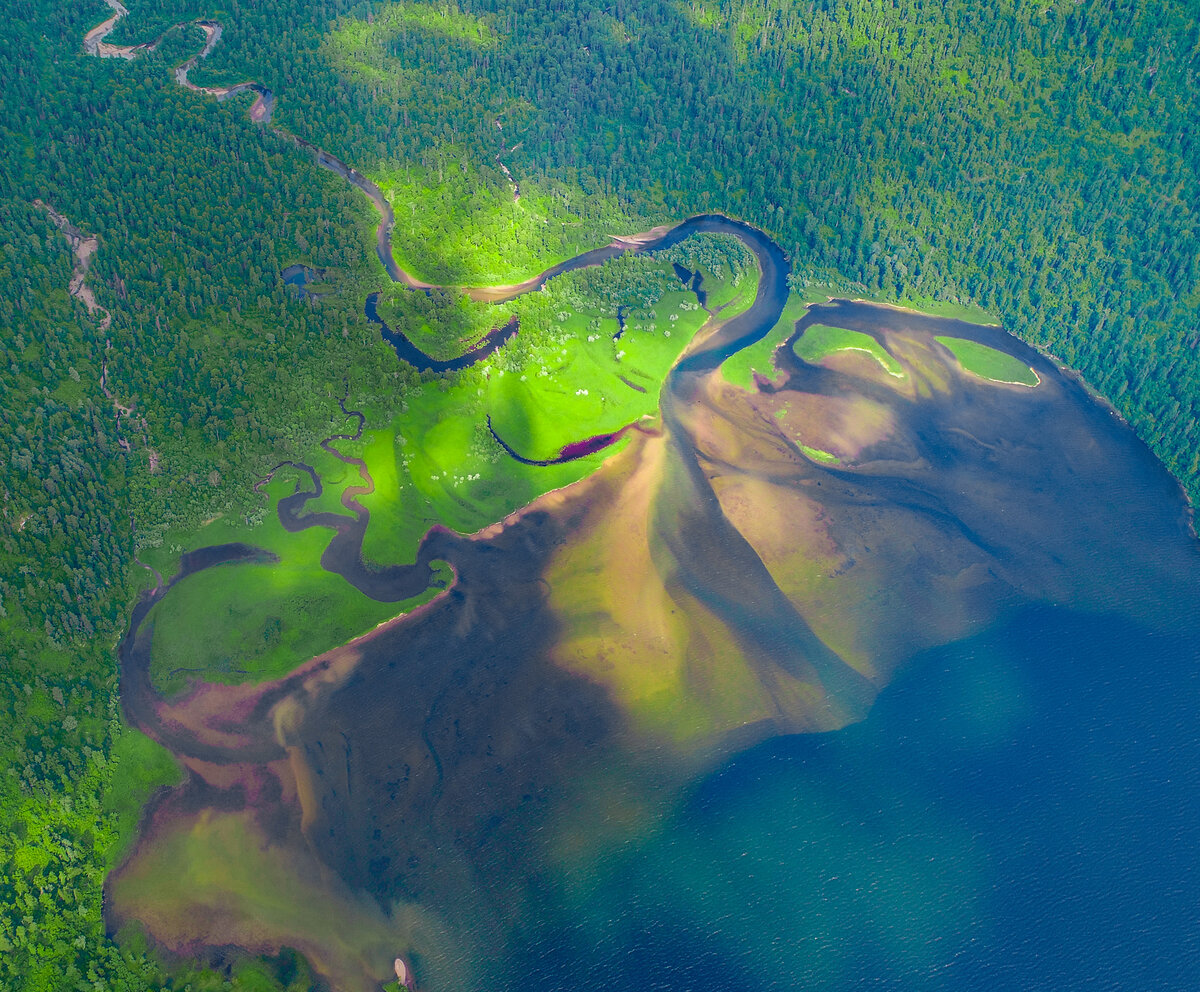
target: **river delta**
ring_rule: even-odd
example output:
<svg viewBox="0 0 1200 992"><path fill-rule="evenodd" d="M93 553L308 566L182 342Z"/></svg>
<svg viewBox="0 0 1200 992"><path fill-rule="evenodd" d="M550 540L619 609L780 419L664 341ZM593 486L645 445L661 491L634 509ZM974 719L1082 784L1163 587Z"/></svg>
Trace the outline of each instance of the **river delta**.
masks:
<svg viewBox="0 0 1200 992"><path fill-rule="evenodd" d="M457 420L465 438L486 430L505 455L486 469L521 481L496 494L424 496L378 480L412 470L386 430L369 440L347 382L341 411L356 429L330 437L312 461L280 464L260 484L276 532L270 549L239 529L183 553L176 575L142 597L120 649L124 716L178 759L186 776L151 801L133 850L106 885L110 929L139 925L163 952L215 961L297 948L333 989L378 990L402 955L423 989L630 987L674 989L903 988L1031 988L1055 974L1070 988L1132 975L1138 987L1181 987L1193 948L1198 900L1179 881L1198 831L1184 814L1200 796L1194 714L1200 646L1200 557L1183 493L1130 430L1071 374L998 328L846 299L805 300L788 283L790 260L766 234L732 218L707 214L595 248L514 286L462 288L476 301L516 301L579 269L637 255L658 266L689 239L737 238L756 269L728 310L702 298L722 281L672 264L685 317L668 358L605 382L647 411L618 424L609 411L531 427L537 404L513 401L497 363L469 408L451 387L408 398L414 427ZM355 631L253 679L236 666L210 678L154 670L175 599L206 578L263 594L299 541L327 579L366 608ZM363 306L402 360L434 373L484 367L521 339L514 315L460 356L434 359L379 313L377 292ZM296 137L376 204L378 257L392 282L431 291L395 263L391 206L370 178ZM424 478L475 476L463 443ZM424 506L403 542L377 536L405 513L406 499ZM612 363L638 339L623 319L602 343ZM93 54L132 57L95 29L85 43ZM272 99L260 86L250 117L265 124ZM1143 853L1114 871L1125 843ZM581 412L587 381L571 366ZM221 34L204 21L205 55Z"/></svg>

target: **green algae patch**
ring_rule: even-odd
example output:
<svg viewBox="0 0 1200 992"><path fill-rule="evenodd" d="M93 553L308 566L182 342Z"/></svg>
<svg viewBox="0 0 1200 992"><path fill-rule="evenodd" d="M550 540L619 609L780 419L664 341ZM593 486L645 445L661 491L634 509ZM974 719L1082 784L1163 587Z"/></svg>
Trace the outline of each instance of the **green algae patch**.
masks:
<svg viewBox="0 0 1200 992"><path fill-rule="evenodd" d="M863 332L819 324L808 326L793 348L798 357L811 364L815 364L832 355L844 352L860 352L871 356L891 375L899 378L904 375L903 369L893 356L871 336Z"/></svg>
<svg viewBox="0 0 1200 992"><path fill-rule="evenodd" d="M798 443L798 447L806 457L815 462L828 465L837 465L841 464L841 459L835 454L819 449Z"/></svg>
<svg viewBox="0 0 1200 992"><path fill-rule="evenodd" d="M934 339L953 354L964 371L993 382L1034 387L1041 381L1035 372L1018 359L1006 353L968 339L938 336Z"/></svg>

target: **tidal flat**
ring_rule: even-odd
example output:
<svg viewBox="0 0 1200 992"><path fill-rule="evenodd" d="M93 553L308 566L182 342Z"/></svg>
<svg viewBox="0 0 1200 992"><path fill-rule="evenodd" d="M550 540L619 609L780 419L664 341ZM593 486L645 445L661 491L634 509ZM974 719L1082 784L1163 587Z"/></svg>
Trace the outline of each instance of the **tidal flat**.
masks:
<svg viewBox="0 0 1200 992"><path fill-rule="evenodd" d="M1180 489L1133 435L1074 380L999 329L844 300L790 310L784 261L753 242L762 272L751 308L706 322L662 381L655 429L633 433L581 476L471 534L431 527L396 574L414 582L437 561L449 562L454 581L427 604L306 662L279 680L228 686L196 681L183 698L163 700L140 672L153 652L143 609L122 649L127 713L185 765L186 781L157 801L133 855L108 883L111 923L138 920L168 952L216 956L299 947L334 988L377 989L402 953L424 989L567 989L593 973L609 983L678 989L888 988L1025 988L1049 972L1076 983L1120 971L1138 985L1186 974L1196 899L1168 886L1169 917L1146 909L1184 848L1155 838L1197 834L1179 815L1200 797L1197 744L1181 715L1195 702L1200 643L1200 556ZM1016 388L970 375L938 339L971 340L1038 374L1036 388ZM361 517L337 532L339 576L366 591L380 574L360 557L370 524ZM779 328L770 368L745 387L725 380L721 364ZM800 346L810 327L837 328L871 340L870 354L829 351L811 364ZM244 877L289 877L313 917L265 903ZM1124 918L1142 921L1154 960L1114 938ZM1132 867L1118 856L1135 839L1146 855ZM319 918L360 921L347 929L313 927Z"/></svg>

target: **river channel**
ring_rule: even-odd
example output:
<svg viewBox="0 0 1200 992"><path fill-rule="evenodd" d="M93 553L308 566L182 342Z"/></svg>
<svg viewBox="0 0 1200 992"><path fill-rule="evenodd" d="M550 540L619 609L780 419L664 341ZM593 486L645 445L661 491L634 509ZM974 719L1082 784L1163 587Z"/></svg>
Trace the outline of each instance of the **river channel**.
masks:
<svg viewBox="0 0 1200 992"><path fill-rule="evenodd" d="M239 956L300 951L328 989L378 992L402 955L426 992L570 992L588 986L691 992L1182 989L1196 986L1200 896L1191 880L1200 846L1200 555L1180 489L1134 434L1072 377L1000 330L844 300L811 306L750 389L725 381L720 365L775 327L787 297L788 258L766 235L733 219L710 214L594 249L513 286L467 290L475 299L506 300L564 272L630 251L657 251L700 231L735 235L754 253L761 275L753 306L692 343L660 392L661 429L637 432L594 473L469 537L432 527L411 563L364 563L366 465L328 448L363 478L342 497L348 515L307 511L322 489L317 472L276 508L286 529L331 531L322 565L368 597L392 603L429 584L433 561L449 562L455 580L432 601L262 685L195 685L183 699L160 699L148 676L155 604L195 573L268 560L249 544L205 548L184 557L178 576L139 602L120 650L125 717L171 750L187 775L148 809L136 849L107 882L105 909L111 930L135 920L164 952L231 968ZM1033 390L966 376L937 338L969 338L1019 358L1041 379ZM790 346L818 324L866 334L902 368L895 377L862 353L804 363ZM376 250L392 281L427 290L394 262L391 206L370 180L317 147L292 139L371 198L380 213ZM103 45L116 17L88 33L89 52L128 58L140 51ZM505 325L460 360L464 367L503 346L518 329ZM219 33L206 21L206 52Z"/></svg>
<svg viewBox="0 0 1200 992"><path fill-rule="evenodd" d="M334 532L323 564L372 597L389 598L427 582L433 560L450 562L456 581L431 604L268 685L205 688L169 705L149 685L149 596L122 647L126 716L187 763L190 778L150 814L138 853L110 884L113 919L136 915L165 948L299 948L338 990L376 990L402 953L424 988L566 992L581 980L677 990L861 989L1030 989L1049 973L1066 989L1120 973L1144 987L1186 980L1196 901L1171 884L1178 850L1196 851L1196 828L1176 813L1200 801L1200 760L1190 714L1200 703L1200 564L1179 489L1134 435L1076 382L1001 330L845 300L811 307L787 343L818 323L856 329L885 345L906 370L899 380L854 357L814 366L781 348L774 375L749 392L723 382L719 364L775 326L786 295L787 259L766 237L726 218L696 218L637 247L653 251L701 228L735 234L752 249L763 273L753 306L684 352L660 394L662 430L634 435L598 473L472 538L433 528L412 564L368 568L360 556L366 517L306 513L319 477L278 506L288 529L328 525ZM167 861L206 879L235 848L243 872L267 872L260 850L288 865L297 910L231 909L227 889L196 889L182 904ZM968 337L1021 358L1042 378L1033 391L966 379L933 343L937 336ZM201 551L184 568L234 568L253 548ZM796 451L795 440L844 452L844 463L820 466ZM1118 938L1131 918L1155 951L1154 966ZM208 919L201 944L190 919ZM1147 915L1164 898L1171 915Z"/></svg>

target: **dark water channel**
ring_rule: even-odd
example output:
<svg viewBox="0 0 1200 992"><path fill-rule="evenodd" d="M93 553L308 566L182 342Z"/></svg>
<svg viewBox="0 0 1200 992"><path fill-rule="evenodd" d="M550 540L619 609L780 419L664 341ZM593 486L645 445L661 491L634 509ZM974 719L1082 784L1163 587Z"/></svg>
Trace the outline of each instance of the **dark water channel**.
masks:
<svg viewBox="0 0 1200 992"><path fill-rule="evenodd" d="M174 584L200 572L271 560L264 550L234 543L188 553L170 584L138 602L119 652L125 717L191 763L188 782L158 807L178 819L249 809L268 841L261 853L309 865L313 851L334 874L319 908L328 924L351 902L370 903L387 919L426 991L571 992L593 986L655 992L1128 992L1184 992L1200 985L1200 554L1181 490L1126 426L1074 381L1002 331L843 301L809 309L751 401L705 389L704 374L769 331L786 301L787 259L762 232L716 215L690 219L643 247L607 246L555 266L509 292L509 297L627 250L658 250L700 230L737 235L753 250L763 273L754 305L680 360L663 391L664 483L611 553L625 566L616 584L638 582L636 538L679 606L699 602L716 623L692 631L684 688L703 682L706 638L721 626L774 693L775 715L696 755L634 733L620 697L561 663L562 631L573 619L594 636L612 587L578 598L572 617L552 608L547 568L589 522L587 508L534 512L475 539L431 529L413 563L373 569L360 556L368 515L351 497L346 514L305 511L322 490L316 473L278 506L284 527L332 531L322 564L370 597L393 602L425 587L434 558L454 565L455 586L428 608L363 643L350 676L311 687L296 675L268 685L207 738L170 718L148 678L154 606ZM1019 391L913 370L908 391L841 365L806 365L789 350L797 335L816 322L858 330L929 364L931 334L968 337L1020 357L1043 379L1037 390ZM846 582L812 616L858 610L852 632L824 624L848 658L860 641L919 643L891 683L846 664L772 585L769 538L803 528L811 515L840 556L827 566ZM832 699L864 718L830 733L790 733L785 679L805 664ZM182 952L223 963L238 937L259 951L260 928L239 929L238 906L198 905ZM292 139L371 198L380 214L376 250L392 281L430 290L401 270L391 253L392 209L375 183L313 145ZM848 464L810 465L785 446L819 420L831 439L850 447L862 422L887 427ZM391 966L389 953L325 981L321 988L379 989ZM309 771L310 821L302 826L284 787L283 758ZM259 84L240 84L217 98L254 89L253 120L269 120L274 96ZM428 371L440 365L384 326L399 356ZM484 358L516 331L500 328L449 370ZM172 864L172 901L208 883ZM273 716L282 702L295 704L286 754ZM284 277L303 291L312 273L299 267ZM740 523L756 546L730 520L747 500L753 512ZM699 294L697 274L676 271Z"/></svg>
<svg viewBox="0 0 1200 992"><path fill-rule="evenodd" d="M720 342L713 348L705 349L706 359L696 354L683 364L683 370L698 372L714 368L729 355L761 338L775 325L788 296L788 265L782 249L755 227L714 213L687 219L656 238L634 246L616 244L586 252L551 267L499 299L505 299L541 288L558 275L603 263L629 251L652 253L670 248L696 233L716 233L737 236L754 253L763 275L759 293L752 307L726 324L720 335ZM372 293L366 298L365 313L369 321L380 325L382 334L400 358L421 371L455 371L471 366L500 348L518 329L516 318L489 333L479 346L453 360L436 360L418 349L404 334L388 326L378 313L379 293ZM390 233L393 220L390 207L374 184L334 159L337 166L320 162L352 181L373 199L383 218L377 232L377 251L392 280L414 287L414 281L397 267L391 252ZM706 297L701 288L702 274L687 272L685 283L704 307ZM617 339L624 330L623 313L619 312ZM415 287L429 289L423 283Z"/></svg>
<svg viewBox="0 0 1200 992"><path fill-rule="evenodd" d="M519 325L516 317L511 318L506 324L488 333L480 344L457 358L446 360L438 360L421 351L403 333L393 330L378 314L379 293L372 293L366 298L365 313L368 320L380 325L382 336L395 350L397 357L411 365L419 371L447 372L465 369L489 356L509 341L518 331Z"/></svg>
<svg viewBox="0 0 1200 992"><path fill-rule="evenodd" d="M412 957L423 989L572 992L587 985L679 992L1141 990L1194 988L1200 979L1200 825L1200 557L1179 487L1130 431L1068 376L1001 330L844 301L812 308L794 331L822 322L921 348L936 334L971 338L1027 361L1044 383L1026 391L950 379L944 389L907 392L854 372L808 365L781 348L776 380L755 393L820 412L847 409L889 424L890 434L852 466L722 462L699 415L723 415L749 446L777 421L704 394L705 374L773 328L787 299L788 259L764 233L712 214L690 219L638 250L661 250L700 230L739 236L763 271L755 303L681 358L663 391L666 483L649 507L649 557L674 585L732 632L738 650L788 671L817 671L832 700L863 720L829 733L789 734L784 696L775 724L750 727L690 762L632 733L628 716L602 685L555 662L566 618L551 608L546 566L574 539L580 511L535 512L475 540L433 529L413 564L368 570L360 558L366 515L305 513L321 480L280 502L280 519L289 530L321 525L335 532L322 564L376 598L426 582L434 558L454 565L456 585L427 611L364 645L352 677L306 705L294 739L320 796L305 840L346 885L385 908L409 902L432 908L454 939L418 945ZM860 636L942 645L915 650L889 687L845 663L776 587L755 546L726 517L727 482L778 486L819 513L840 552ZM292 689L284 680L256 706L244 748L222 751L160 721L148 677L148 601L139 605L121 653L126 715L178 752L227 763L277 759L268 707ZM253 548L198 551L184 569L236 566ZM528 286L627 250L608 246L547 270ZM783 534L801 523L767 501L754 508ZM389 339L406 361L433 363L398 334ZM488 337L459 367L484 357L507 339ZM265 804L264 821L291 816L288 806Z"/></svg>

